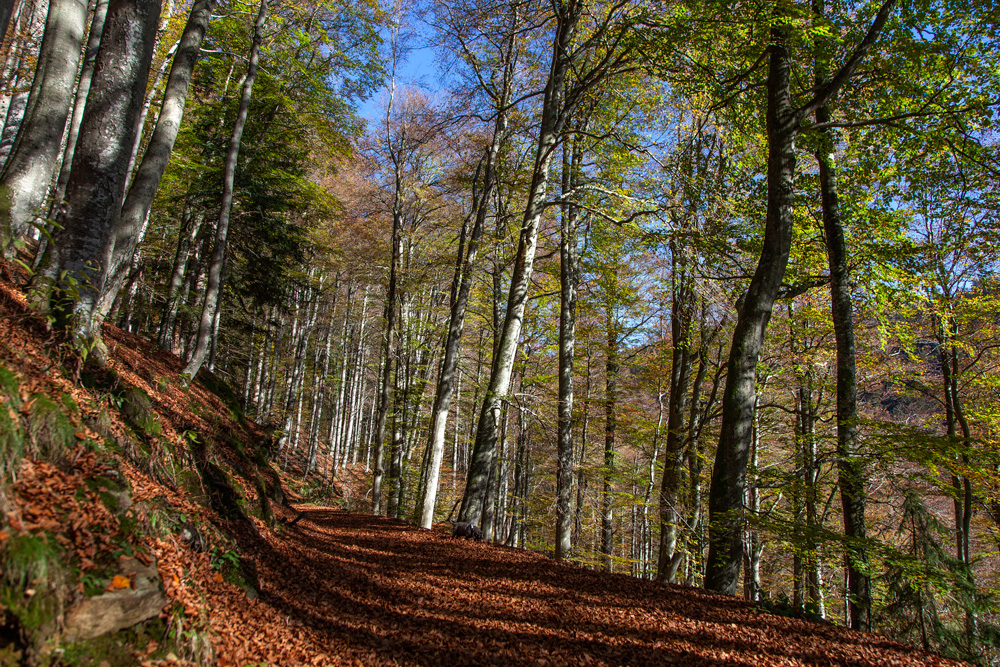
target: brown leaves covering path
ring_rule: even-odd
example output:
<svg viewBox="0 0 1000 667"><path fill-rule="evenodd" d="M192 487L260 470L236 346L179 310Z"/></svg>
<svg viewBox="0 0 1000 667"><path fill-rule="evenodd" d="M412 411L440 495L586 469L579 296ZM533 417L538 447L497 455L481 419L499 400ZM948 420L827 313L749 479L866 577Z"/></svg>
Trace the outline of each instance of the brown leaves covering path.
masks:
<svg viewBox="0 0 1000 667"><path fill-rule="evenodd" d="M268 534L256 547L263 593L259 600L236 603L230 586L220 583L219 598L212 602L211 626L219 633L218 653L220 666L264 660L272 664L395 665L749 665L958 665L874 635L763 613L734 598L561 565L525 551L452 538L445 530L425 531L400 522L322 508L306 508L303 519L279 535Z"/></svg>

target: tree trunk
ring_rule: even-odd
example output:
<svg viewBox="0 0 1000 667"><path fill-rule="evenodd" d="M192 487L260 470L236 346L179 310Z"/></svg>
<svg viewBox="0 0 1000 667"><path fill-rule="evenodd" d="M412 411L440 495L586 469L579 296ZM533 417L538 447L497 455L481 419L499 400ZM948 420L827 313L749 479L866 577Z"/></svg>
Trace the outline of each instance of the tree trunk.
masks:
<svg viewBox="0 0 1000 667"><path fill-rule="evenodd" d="M172 62L157 122L122 207L121 225L115 243L111 278L114 282L111 291L117 291L115 286L120 284L124 276L124 268L133 254L138 236L136 232L143 226L149 214L153 199L170 158L180 127L192 75L208 25L215 0L195 0Z"/></svg>
<svg viewBox="0 0 1000 667"><path fill-rule="evenodd" d="M560 242L560 313L559 326L557 450L555 559L559 561L567 557L572 549L572 496L574 447L572 434L573 422L573 373L575 346L577 290L578 276L576 250L576 230L579 216L578 207L565 202L561 211ZM562 189L565 196L577 186L580 156L575 138L568 144L564 144L563 160Z"/></svg>
<svg viewBox="0 0 1000 667"><path fill-rule="evenodd" d="M780 4L775 4L776 19L770 34L766 121L768 146L767 189L767 214L762 252L739 312L729 356L727 382L723 400L721 430L709 495L709 552L705 583L707 589L732 595L736 591L743 554L742 534L744 490L755 395L755 370L767 326L788 263L794 218L793 214L795 158L794 141L804 118L829 101L850 78L873 45L897 1L886 0L864 38L837 74L802 107L793 108L791 93L791 59L788 46L791 27Z"/></svg>
<svg viewBox="0 0 1000 667"><path fill-rule="evenodd" d="M685 421L688 392L694 357L691 336L693 318L697 300L692 276L685 252L676 242L671 242L672 276L671 336L673 345L668 407L667 430L664 467L660 498L661 538L657 572L657 580L674 583L682 553L676 549L678 526L682 521L679 507L684 451L687 443Z"/></svg>
<svg viewBox="0 0 1000 667"><path fill-rule="evenodd" d="M732 595L736 592L743 555L743 505L746 470L750 448L757 362L773 307L786 269L792 240L795 157L794 140L798 129L790 91L791 64L787 44L789 28L782 23L772 28L767 86L768 188L767 218L762 252L755 272L743 300L733 337L722 409L722 426L709 495L710 546L705 585L707 589Z"/></svg>
<svg viewBox="0 0 1000 667"><path fill-rule="evenodd" d="M269 7L268 0L261 0L255 24L247 71L244 79L240 104L227 153L224 171L223 194L212 256L210 260L208 278L195 349L183 373L193 380L203 364L211 342L212 326L219 303L222 285L222 270L228 244L228 233L233 200L235 175L243 131L246 123L254 84L258 70L260 51Z"/></svg>
<svg viewBox="0 0 1000 667"><path fill-rule="evenodd" d="M94 69L107 15L109 0L98 0L91 23L83 64L80 71L70 125L66 133L66 141L60 171L53 195L52 207L50 211L50 218L56 218L63 203L70 174L81 124L93 76Z"/></svg>
<svg viewBox="0 0 1000 667"><path fill-rule="evenodd" d="M562 93L572 56L570 48L582 7L575 4L562 15L554 36L550 69L542 105L542 116L527 203L524 212L507 303L507 309L492 366L491 376L479 417L476 437L460 514L460 521L480 524L488 491L490 472L495 455L502 408L508 392L525 309L537 244L539 223L544 210L549 168L565 118Z"/></svg>
<svg viewBox="0 0 1000 667"><path fill-rule="evenodd" d="M125 172L148 77L160 6L159 0L111 0L102 45L96 64L88 106L84 114L73 168L67 187L67 206L60 218L54 251L47 265L47 272L60 277L59 293L74 299L74 332L81 344L103 355L100 333L100 317L95 306L106 285L111 243L117 231Z"/></svg>
<svg viewBox="0 0 1000 667"><path fill-rule="evenodd" d="M450 320L431 418L430 439L428 445L430 455L421 506L420 526L429 529L433 523L434 512L440 476L440 468L443 457L447 422L459 358L461 340L476 261L496 179L496 159L506 131L506 108L498 115L491 144L484 157L483 184L481 191L474 189L473 200L474 220L463 259L463 243L459 247L459 259L456 268ZM504 108L508 96L504 94Z"/></svg>
<svg viewBox="0 0 1000 667"><path fill-rule="evenodd" d="M603 571L608 572L612 571L612 559L614 539L613 520L613 495L617 424L617 377L619 369L618 357L619 336L610 304L607 309L607 342L605 376L605 433L601 525L601 559Z"/></svg>
<svg viewBox="0 0 1000 667"><path fill-rule="evenodd" d="M384 474L384 465L385 451L384 444L386 420L389 406L389 397L393 366L393 339L395 332L397 289L397 269L400 260L401 246L401 216L394 210L392 237L392 246L385 312L385 329L384 362L379 395L376 426L373 434L375 449L375 457L372 494L373 515L380 515L382 507L381 496L381 487Z"/></svg>
<svg viewBox="0 0 1000 667"><path fill-rule="evenodd" d="M870 579L867 574L868 556L866 546L866 477L864 461L859 454L857 403L856 357L849 260L839 202L836 167L834 161L835 139L831 130L822 130L820 136L820 146L816 153L819 171L823 223L829 267L832 317L837 351L837 432L838 482L840 487L844 532L848 542L845 554L848 611L846 620L850 628L862 631L870 630L871 600ZM817 57L816 78L818 85L826 84L827 72L825 60ZM816 111L817 123L829 122L831 115L829 107L823 104ZM813 0L814 12L820 16L824 15L824 0Z"/></svg>
<svg viewBox="0 0 1000 667"><path fill-rule="evenodd" d="M44 202L56 165L67 118L74 95L76 78L88 13L86 0L50 0L43 39L25 112L12 150L0 176L0 192L6 191L10 207L0 205L0 230L6 237L5 254L10 258L14 251L13 243L28 236L37 212Z"/></svg>

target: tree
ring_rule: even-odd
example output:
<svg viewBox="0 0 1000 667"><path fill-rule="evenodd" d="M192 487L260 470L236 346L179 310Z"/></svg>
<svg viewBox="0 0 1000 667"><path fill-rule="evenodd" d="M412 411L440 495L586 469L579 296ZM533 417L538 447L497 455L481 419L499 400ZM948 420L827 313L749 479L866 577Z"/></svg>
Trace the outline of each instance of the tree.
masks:
<svg viewBox="0 0 1000 667"><path fill-rule="evenodd" d="M115 239L115 245L109 270L112 285L107 294L117 294L125 278L125 270L134 255L142 226L148 218L154 197L170 158L180 127L192 75L216 0L196 0L192 5L189 17L173 59L156 124L122 207L122 221ZM104 300L100 307L102 315L106 317L114 298Z"/></svg>
<svg viewBox="0 0 1000 667"><path fill-rule="evenodd" d="M0 174L0 189L5 189L10 200L9 206L0 206L0 230L6 238L5 253L9 258L13 252L13 242L27 236L38 210L44 202L56 164L66 121L74 95L74 87L87 16L87 6L85 0L51 0L45 30L26 110L12 150Z"/></svg>
<svg viewBox="0 0 1000 667"><path fill-rule="evenodd" d="M226 156L222 199L209 270L195 348L184 370L184 374L193 379L203 364L208 353L218 311L223 269L227 249L230 220L234 195L233 191L240 146L259 65L260 53L269 7L268 0L261 0L256 18L246 73L244 77L240 104Z"/></svg>
<svg viewBox="0 0 1000 667"><path fill-rule="evenodd" d="M509 389L537 247L539 225L546 206L545 198L551 163L565 126L576 106L587 92L604 81L630 68L634 45L626 39L637 20L624 5L612 6L606 13L591 15L585 0L569 0L553 4L553 15L542 18L546 22L554 22L548 68L541 102L540 117L526 204L524 208L504 318L496 348L489 382L479 416L475 442L459 519L471 523L480 523L488 499L490 472L493 465L503 405ZM581 20L592 17L595 24L586 26L586 33L577 35ZM586 57L593 50L602 54L592 63L585 63ZM580 71L573 71L574 66L583 67Z"/></svg>
<svg viewBox="0 0 1000 667"><path fill-rule="evenodd" d="M489 65L480 64L465 45L465 53L480 82L500 80L496 86L483 85L483 91L489 99L494 122L488 145L478 163L473 185L472 202L469 210L472 226L466 238L467 219L464 223L456 261L456 269L452 287L451 312L431 418L431 425L428 446L430 452L421 510L420 526L430 528L433 521L447 422L459 358L460 346L480 244L496 185L499 152L508 140L508 122L517 56L515 34L519 22L517 10L503 16L502 44L495 62L487 61ZM478 182L481 173L482 185ZM456 31L461 27L453 26Z"/></svg>
<svg viewBox="0 0 1000 667"><path fill-rule="evenodd" d="M112 245L119 223L125 176L149 73L160 9L159 0L113 0L109 3L107 24L94 72L93 87L83 119L72 170L67 187L67 206L58 219L59 225L50 257L46 263L47 273L56 279L55 304L58 310L72 312L73 320L69 325L82 348L97 353L98 362L104 357L100 330L101 319L97 304L107 288Z"/></svg>
<svg viewBox="0 0 1000 667"><path fill-rule="evenodd" d="M782 284L792 242L795 162L795 139L801 130L803 121L831 99L851 77L877 40L895 5L895 0L886 0L880 8L867 33L847 60L825 85L813 92L805 103L797 106L793 103L791 71L794 14L789 14L790 7L775 3L769 31L766 123L768 152L767 169L767 212L762 251L739 310L730 351L726 387L723 399L721 432L713 470L709 501L710 543L705 585L710 590L734 595L738 582L743 556L742 510L747 463L750 450L757 361L773 306Z"/></svg>

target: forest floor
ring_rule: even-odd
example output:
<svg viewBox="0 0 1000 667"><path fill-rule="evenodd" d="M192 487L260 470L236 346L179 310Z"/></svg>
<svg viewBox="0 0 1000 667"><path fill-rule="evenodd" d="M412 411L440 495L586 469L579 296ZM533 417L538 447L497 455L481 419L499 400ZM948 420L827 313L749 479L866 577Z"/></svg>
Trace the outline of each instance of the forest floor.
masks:
<svg viewBox="0 0 1000 667"><path fill-rule="evenodd" d="M105 328L114 376L111 385L83 386L79 363L30 311L19 287L0 281L0 368L10 382L0 399L10 419L7 432L27 443L12 486L0 494L4 517L0 540L6 550L24 536L51 536L64 547L77 588L67 593L67 605L80 601L85 577L108 576L121 550L131 544L155 561L169 602L159 618L160 628L180 628L157 639L132 630L122 664L163 665L533 665L554 667L564 665L958 665L883 637L767 613L739 599L561 564L529 551L450 537L446 524L427 531L400 521L298 503L285 476L286 494L276 491L278 476L265 458L268 431L234 413L233 407L199 382L187 389L178 380L180 361L149 343L112 327ZM205 480L190 482L196 465L206 472L224 467L247 513L227 516ZM128 481L132 508L117 517L93 482L113 468ZM41 440L62 418L50 420L42 433L42 405L70 405L65 449L56 452ZM128 391L140 391L150 402L151 418L128 416ZM181 522L196 523L210 541L195 548L181 537ZM225 576L227 563L251 571L252 587ZM103 659L84 656L72 663L65 658L44 664L112 665ZM37 587L23 590L25 606ZM196 447L199 442L212 445L207 454Z"/></svg>
<svg viewBox="0 0 1000 667"><path fill-rule="evenodd" d="M264 594L257 600L247 603L238 592L220 590L210 599L212 624L221 639L217 647L220 666L264 659L270 664L399 665L692 665L958 665L876 635L854 632L838 626L776 616L761 611L739 599L560 564L527 551L450 537L444 527L430 531L392 520L325 508L305 507L303 519L279 535L262 535L257 555Z"/></svg>

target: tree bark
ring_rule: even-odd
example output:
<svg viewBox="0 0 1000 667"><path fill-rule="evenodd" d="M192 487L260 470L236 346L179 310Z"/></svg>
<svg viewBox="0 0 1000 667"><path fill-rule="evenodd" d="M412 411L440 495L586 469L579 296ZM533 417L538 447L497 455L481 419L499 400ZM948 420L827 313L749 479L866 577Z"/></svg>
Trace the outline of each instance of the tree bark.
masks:
<svg viewBox="0 0 1000 667"><path fill-rule="evenodd" d="M685 423L685 416L689 386L694 358L691 337L693 317L697 299L694 289L693 278L685 250L673 241L671 245L672 267L672 292L671 321L672 353L664 468L660 498L661 537L657 571L657 580L674 583L681 558L676 548L678 525L681 521L680 507L680 491L685 447L687 443Z"/></svg>
<svg viewBox="0 0 1000 667"><path fill-rule="evenodd" d="M116 291L124 277L124 270L135 250L139 230L147 219L156 192L166 168L181 125L187 95L193 72L211 15L216 0L195 0L172 62L157 122L122 207L121 224L116 237L111 271L112 291Z"/></svg>
<svg viewBox="0 0 1000 667"><path fill-rule="evenodd" d="M227 249L230 218L234 195L234 182L243 131L246 123L255 80L258 71L260 52L269 7L268 0L261 0L255 24L247 71L243 83L241 99L225 162L222 202L209 269L207 282L195 349L183 373L193 380L202 366L209 348L215 314L219 304L222 285L222 270Z"/></svg>
<svg viewBox="0 0 1000 667"><path fill-rule="evenodd" d="M88 11L86 0L50 0L43 39L25 112L12 150L0 176L0 193L5 189L10 206L0 206L0 224L6 237L5 253L9 258L14 252L13 243L27 236L38 211L44 202L58 158L61 142L74 93L79 60Z"/></svg>
<svg viewBox="0 0 1000 667"><path fill-rule="evenodd" d="M845 554L847 572L848 624L853 630L868 631L871 626L871 584L867 572L869 559L866 547L866 475L864 462L860 454L857 429L857 391L855 342L853 316L853 302L850 289L850 267L839 203L836 169L833 159L834 146L832 134L828 129L821 135L821 147L816 156L819 167L823 220L830 276L831 306L837 353L837 431L838 483L840 487L844 533L849 542ZM829 122L829 109L824 104L816 113L817 123Z"/></svg>
<svg viewBox="0 0 1000 667"><path fill-rule="evenodd" d="M567 557L572 549L572 496L574 447L572 431L573 427L573 378L575 347L577 290L578 278L576 243L576 234L579 215L578 207L567 203L562 205L560 232L560 313L559 326L557 452L555 559L559 561ZM563 158L562 190L565 195L577 186L580 157L576 139L564 145Z"/></svg>
<svg viewBox="0 0 1000 667"><path fill-rule="evenodd" d="M380 515L382 507L381 496L381 486L384 475L385 455L384 441L386 421L389 405L389 398L393 366L393 339L395 332L397 292L397 268L400 260L401 246L401 215L395 211L393 216L392 245L385 311L385 331L384 360L379 395L376 424L374 431L375 456L372 494L373 514Z"/></svg>
<svg viewBox="0 0 1000 667"><path fill-rule="evenodd" d="M768 148L767 186L767 214L762 252L739 312L729 356L727 383L723 398L721 430L709 495L709 552L705 583L707 589L732 595L736 592L743 555L743 499L753 417L756 366L773 306L783 279L789 256L794 218L793 214L795 155L794 143L803 119L828 102L851 77L874 43L889 17L896 0L886 0L861 43L827 85L817 90L806 104L798 108L793 107L791 95L791 56L788 49L791 27L779 4L774 5L777 16L770 34L766 121Z"/></svg>
<svg viewBox="0 0 1000 667"><path fill-rule="evenodd" d="M578 3L570 3L559 18L553 41L550 70L543 98L542 115L527 203L525 207L508 297L506 313L496 349L491 376L479 417L473 453L468 472L466 488L459 516L460 521L480 524L488 492L490 473L495 456L502 410L509 388L522 324L537 245L538 229L543 210L550 164L565 120L563 88L572 58L570 47L582 9Z"/></svg>
<svg viewBox="0 0 1000 667"><path fill-rule="evenodd" d="M56 219L63 203L75 153L76 146L90 88L108 10L109 0L98 0L91 21L86 50L78 81L72 115L67 133L64 151L59 174L53 195L52 207L50 211L50 218Z"/></svg>
<svg viewBox="0 0 1000 667"><path fill-rule="evenodd" d="M501 97L490 146L484 157L482 189L477 192L474 187L473 204L474 220L464 258L460 260L456 272L456 287L453 298L449 326L433 409L429 444L430 456L421 507L420 525L425 528L431 528L440 477L440 468L443 457L447 422L458 362L462 335L475 266L496 180L496 163L498 154L506 133L511 71L512 65L505 69L505 86ZM462 247L460 243L459 254L461 258Z"/></svg>
<svg viewBox="0 0 1000 667"><path fill-rule="evenodd" d="M607 341L605 375L605 437L602 496L601 501L601 539L600 546L602 570L609 573L612 569L612 557L614 541L613 510L613 496L617 425L617 383L619 368L619 342L618 329L610 302L607 307Z"/></svg>
<svg viewBox="0 0 1000 667"><path fill-rule="evenodd" d="M102 43L95 67L92 88L82 122L73 169L67 185L67 207L59 219L61 229L57 233L55 247L47 269L60 277L59 293L73 299L74 332L85 348L101 352L100 319L96 304L106 285L112 239L117 231L125 172L149 73L160 7L159 0L111 0Z"/></svg>

